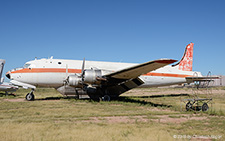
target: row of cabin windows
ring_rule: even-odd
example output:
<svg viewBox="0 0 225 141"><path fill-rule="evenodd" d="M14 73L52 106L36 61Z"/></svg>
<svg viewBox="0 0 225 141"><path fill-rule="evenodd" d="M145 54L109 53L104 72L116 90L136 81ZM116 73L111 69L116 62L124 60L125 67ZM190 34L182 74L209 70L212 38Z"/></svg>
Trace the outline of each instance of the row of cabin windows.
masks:
<svg viewBox="0 0 225 141"><path fill-rule="evenodd" d="M25 63L24 68L29 68L31 64L26 64ZM61 63L63 62L58 62L59 65L63 64ZM51 61L50 63L52 63Z"/></svg>
<svg viewBox="0 0 225 141"><path fill-rule="evenodd" d="M58 64L62 64L62 62L58 62ZM51 61L50 63L52 63Z"/></svg>

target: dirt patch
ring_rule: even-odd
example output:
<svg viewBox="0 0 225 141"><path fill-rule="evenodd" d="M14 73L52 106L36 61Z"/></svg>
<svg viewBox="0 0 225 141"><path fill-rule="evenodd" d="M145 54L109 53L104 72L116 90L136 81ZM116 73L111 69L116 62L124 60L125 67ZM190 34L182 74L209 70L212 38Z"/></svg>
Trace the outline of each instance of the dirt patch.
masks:
<svg viewBox="0 0 225 141"><path fill-rule="evenodd" d="M100 123L104 122L111 123L128 123L143 122L148 122L147 116L110 116L108 117L91 117L87 120L81 121L84 122L89 122Z"/></svg>
<svg viewBox="0 0 225 141"><path fill-rule="evenodd" d="M4 101L13 102L22 102L27 101L25 99L21 98L19 99L4 99Z"/></svg>
<svg viewBox="0 0 225 141"><path fill-rule="evenodd" d="M150 111L156 111L160 112L158 111L167 112L175 112L169 109L165 109L153 108L139 107L142 109L144 109Z"/></svg>
<svg viewBox="0 0 225 141"><path fill-rule="evenodd" d="M80 122L86 122L101 123L105 123L103 122L110 123L129 123L144 122L149 122L154 121L152 122L169 123L181 123L186 122L190 120L205 120L208 118L206 117L202 117L186 115L176 115L173 117L168 116L170 115L161 115L151 116L151 118L147 118L149 117L145 115L142 115L138 116L117 116L99 117L91 117L87 120L83 120Z"/></svg>
<svg viewBox="0 0 225 141"><path fill-rule="evenodd" d="M118 116L118 117L116 116L114 117L105 117L105 120L109 123L122 123L120 122L124 123L128 123L143 122L148 122L147 116Z"/></svg>
<svg viewBox="0 0 225 141"><path fill-rule="evenodd" d="M173 117L172 117L168 115L162 115L158 116L155 116L159 119L152 119L152 121L163 123L181 123L186 122L190 120L205 120L208 118L206 117L201 117L186 115L177 115Z"/></svg>

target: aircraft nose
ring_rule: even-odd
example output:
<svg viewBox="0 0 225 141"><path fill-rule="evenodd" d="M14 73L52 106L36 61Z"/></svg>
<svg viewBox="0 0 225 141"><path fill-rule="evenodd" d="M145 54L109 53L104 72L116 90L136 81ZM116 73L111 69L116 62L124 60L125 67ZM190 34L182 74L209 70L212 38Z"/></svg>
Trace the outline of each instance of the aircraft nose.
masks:
<svg viewBox="0 0 225 141"><path fill-rule="evenodd" d="M11 79L11 77L10 72L7 72L6 75L7 78L10 79Z"/></svg>

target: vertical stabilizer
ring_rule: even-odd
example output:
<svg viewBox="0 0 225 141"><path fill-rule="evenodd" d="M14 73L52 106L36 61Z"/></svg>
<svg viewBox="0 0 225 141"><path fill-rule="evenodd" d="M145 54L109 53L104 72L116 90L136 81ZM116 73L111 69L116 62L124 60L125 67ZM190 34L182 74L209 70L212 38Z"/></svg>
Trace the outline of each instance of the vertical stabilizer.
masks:
<svg viewBox="0 0 225 141"><path fill-rule="evenodd" d="M181 60L175 65L173 66L178 66L179 71L180 70L187 71L192 71L193 57L193 47L194 43L191 43L187 45L183 56Z"/></svg>
<svg viewBox="0 0 225 141"><path fill-rule="evenodd" d="M5 62L5 60L1 59L0 60L0 80L3 80L1 79L2 75L3 69Z"/></svg>

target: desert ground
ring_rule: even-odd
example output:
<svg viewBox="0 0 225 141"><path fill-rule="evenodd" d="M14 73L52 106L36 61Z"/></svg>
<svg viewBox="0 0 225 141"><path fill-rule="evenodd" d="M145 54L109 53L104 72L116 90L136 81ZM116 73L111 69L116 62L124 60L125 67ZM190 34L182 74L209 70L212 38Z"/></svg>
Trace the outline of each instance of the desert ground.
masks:
<svg viewBox="0 0 225 141"><path fill-rule="evenodd" d="M191 88L137 88L129 91L121 95L118 100L107 102L102 101L96 102L86 99L77 99L64 97L55 90L48 88L40 88L35 91L36 101L26 101L24 97L30 90L19 90L13 94L5 95L4 92L0 93L0 140L8 141L33 140L81 140L107 140L111 141L118 140L124 141L125 140L134 141L145 140L149 141L162 140L225 140L225 87L211 88L207 90L200 89L197 91ZM185 106L187 102L186 100L196 98L201 98L212 99L212 101L207 101L209 107L208 111L194 110L186 111Z"/></svg>

